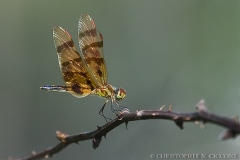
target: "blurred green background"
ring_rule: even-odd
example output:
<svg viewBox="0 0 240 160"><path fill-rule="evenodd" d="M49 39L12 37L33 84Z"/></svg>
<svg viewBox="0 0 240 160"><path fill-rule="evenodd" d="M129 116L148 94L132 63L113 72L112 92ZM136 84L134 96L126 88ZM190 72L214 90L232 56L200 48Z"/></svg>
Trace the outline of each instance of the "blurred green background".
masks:
<svg viewBox="0 0 240 160"><path fill-rule="evenodd" d="M59 142L55 137L55 131L59 130L65 133L74 134L85 131L91 131L104 124L104 119L97 114L105 100L94 96L78 99L67 93L45 92L39 90L40 86L49 84L64 85L59 68L57 57L52 38L52 29L54 25L59 25L68 30L77 45L77 26L79 17L83 13L87 13L94 19L98 29L104 35L104 52L108 70L108 83L126 88L128 94L126 99L120 103L134 112L140 109L157 109L163 105L173 103L173 110L180 112L195 112L195 104L202 98L206 98L206 103L210 111L230 117L233 117L240 114L240 1L236 0L129 0L114 1L74 0L70 1L50 0L33 1L27 0L0 0L0 77L0 130L0 159L18 158L30 155L32 151L41 151ZM180 130L173 122L162 120L149 120L145 121L130 122L127 131L123 125L111 131L95 151L92 147L91 141L80 142L80 145L71 145L50 159L56 160L77 159L135 159L142 160L151 159L149 154L156 153L239 153L239 140L220 141L217 137L224 128L207 123L204 129L193 123L185 123L185 130ZM112 116L108 105L105 110L106 115Z"/></svg>

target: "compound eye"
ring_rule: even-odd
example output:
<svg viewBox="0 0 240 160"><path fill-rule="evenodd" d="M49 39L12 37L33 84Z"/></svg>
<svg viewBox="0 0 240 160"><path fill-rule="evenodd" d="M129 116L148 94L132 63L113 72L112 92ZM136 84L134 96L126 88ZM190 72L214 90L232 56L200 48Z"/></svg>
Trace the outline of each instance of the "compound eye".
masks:
<svg viewBox="0 0 240 160"><path fill-rule="evenodd" d="M116 99L118 101L119 101L125 98L126 94L126 91L124 89L120 88L117 90Z"/></svg>

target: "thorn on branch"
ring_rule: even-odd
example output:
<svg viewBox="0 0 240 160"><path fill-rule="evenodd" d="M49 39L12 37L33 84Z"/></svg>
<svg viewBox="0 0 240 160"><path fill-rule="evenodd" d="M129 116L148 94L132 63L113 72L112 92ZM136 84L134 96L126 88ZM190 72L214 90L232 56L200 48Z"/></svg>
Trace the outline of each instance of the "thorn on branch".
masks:
<svg viewBox="0 0 240 160"><path fill-rule="evenodd" d="M175 121L175 123L180 129L184 129L183 122L184 121Z"/></svg>
<svg viewBox="0 0 240 160"><path fill-rule="evenodd" d="M69 135L61 132L60 131L56 131L57 140L58 138L61 142L65 143L66 141L66 137L70 136Z"/></svg>
<svg viewBox="0 0 240 160"><path fill-rule="evenodd" d="M103 135L106 140L106 137L107 133L106 133Z"/></svg>
<svg viewBox="0 0 240 160"><path fill-rule="evenodd" d="M219 138L222 140L232 139L237 137L238 134L235 132L231 130L227 130L223 131L221 134L220 132Z"/></svg>
<svg viewBox="0 0 240 160"><path fill-rule="evenodd" d="M206 123L204 122L203 122L200 124L200 128L203 129L204 129Z"/></svg>
<svg viewBox="0 0 240 160"><path fill-rule="evenodd" d="M128 130L127 125L128 125L128 121L126 121L124 122L127 130Z"/></svg>
<svg viewBox="0 0 240 160"><path fill-rule="evenodd" d="M208 110L208 109L205 104L205 101L206 100L202 99L197 103L196 108L198 112L207 112Z"/></svg>
<svg viewBox="0 0 240 160"><path fill-rule="evenodd" d="M36 151L32 151L32 155L36 155L38 153Z"/></svg>
<svg viewBox="0 0 240 160"><path fill-rule="evenodd" d="M221 133L220 132L219 138L222 140L232 139L237 137L238 133L228 129L226 130ZM235 116L233 119L234 121L238 123L239 122L238 117L239 116Z"/></svg>
<svg viewBox="0 0 240 160"><path fill-rule="evenodd" d="M167 105L163 105L162 108L161 106L159 110L162 111L166 106Z"/></svg>
<svg viewBox="0 0 240 160"><path fill-rule="evenodd" d="M173 104L172 102L169 107L168 112L172 112L172 108Z"/></svg>
<svg viewBox="0 0 240 160"><path fill-rule="evenodd" d="M46 159L52 157L52 155L46 154L45 157Z"/></svg>
<svg viewBox="0 0 240 160"><path fill-rule="evenodd" d="M100 137L101 138L97 138L96 137L92 140L93 146L93 148L96 149L99 145L101 141L102 138Z"/></svg>
<svg viewBox="0 0 240 160"><path fill-rule="evenodd" d="M235 116L233 119L237 122L239 122L238 116Z"/></svg>

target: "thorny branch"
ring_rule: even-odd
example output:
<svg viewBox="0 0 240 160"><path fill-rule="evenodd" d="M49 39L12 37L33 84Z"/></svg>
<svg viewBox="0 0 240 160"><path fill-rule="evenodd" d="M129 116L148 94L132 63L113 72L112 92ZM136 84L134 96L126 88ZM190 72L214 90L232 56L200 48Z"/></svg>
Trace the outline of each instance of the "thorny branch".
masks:
<svg viewBox="0 0 240 160"><path fill-rule="evenodd" d="M39 159L48 158L59 152L65 148L69 145L73 143L77 143L81 141L92 139L93 147L95 150L99 145L103 136L106 137L107 133L125 122L126 126L130 121L144 120L151 119L161 119L170 120L174 122L180 129L184 129L183 124L185 122L194 122L199 121L204 124L208 122L222 126L228 129L219 135L221 139L226 139L235 138L240 132L240 124L237 119L233 119L212 113L210 113L205 105L205 101L201 100L196 107L198 112L186 113L180 113L172 111L172 105L170 105L169 109L166 111L163 110L164 106L157 110L144 110L136 111L135 113L131 112L123 111L120 116L109 122L103 126L98 128L94 131L88 132L84 132L74 135L68 135L63 133L59 131L56 132L57 137L60 142L56 145L38 153L34 152L30 156L19 159L20 160L35 160Z"/></svg>

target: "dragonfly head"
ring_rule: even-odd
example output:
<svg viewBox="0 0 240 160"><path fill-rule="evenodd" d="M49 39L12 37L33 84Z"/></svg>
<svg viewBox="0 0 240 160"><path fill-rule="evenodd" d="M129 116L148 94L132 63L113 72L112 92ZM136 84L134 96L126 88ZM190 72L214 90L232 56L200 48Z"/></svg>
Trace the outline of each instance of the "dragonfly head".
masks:
<svg viewBox="0 0 240 160"><path fill-rule="evenodd" d="M114 92L115 94L115 98L118 102L119 101L123 100L126 96L126 91L122 88L116 88Z"/></svg>

